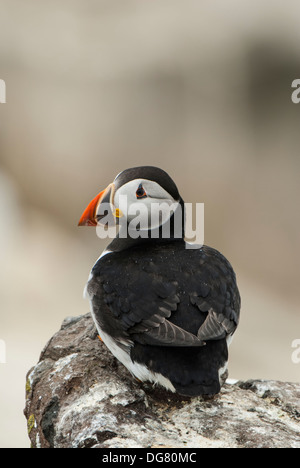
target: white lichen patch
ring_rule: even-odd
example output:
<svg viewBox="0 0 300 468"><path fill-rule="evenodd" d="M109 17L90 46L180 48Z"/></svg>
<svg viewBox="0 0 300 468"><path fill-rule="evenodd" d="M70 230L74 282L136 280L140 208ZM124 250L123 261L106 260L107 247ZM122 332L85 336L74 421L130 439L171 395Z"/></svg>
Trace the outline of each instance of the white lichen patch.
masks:
<svg viewBox="0 0 300 468"><path fill-rule="evenodd" d="M139 395L140 399L144 401L145 407L149 404L145 401L146 397L146 395L144 391L143 390L137 391L134 393L128 392L124 392L124 388L122 391L117 393L115 396L110 399L110 403L114 405L119 405L126 406L132 403L137 401Z"/></svg>
<svg viewBox="0 0 300 468"><path fill-rule="evenodd" d="M78 353L74 353L67 356L63 357L56 361L54 367L52 371L49 375L49 377L53 377L54 374L59 373L67 366L71 363L72 359L73 359L78 356Z"/></svg>
<svg viewBox="0 0 300 468"><path fill-rule="evenodd" d="M101 382L103 383L98 383L90 387L89 391L83 395L67 408L62 417L59 425L64 425L66 421L71 416L77 419L77 415L81 415L89 411L98 407L100 408L101 403L105 400L109 400L120 392L120 387L113 383L108 387L106 382ZM116 418L112 417L113 421Z"/></svg>
<svg viewBox="0 0 300 468"><path fill-rule="evenodd" d="M36 436L36 440L35 438L36 444L36 448L41 448L41 445L39 433L37 431Z"/></svg>
<svg viewBox="0 0 300 468"><path fill-rule="evenodd" d="M83 395L65 409L57 425L57 435L71 439L73 447L77 447L81 441L93 436L96 431L101 431L101 429L114 432L118 426L117 418L112 414L107 413L103 411L105 401L110 399L110 397L117 394L120 390L117 385L111 385L108 390L107 383L98 383L91 387L87 393ZM73 421L77 421L76 436L74 437L73 432L74 426ZM88 428L86 425L85 421L89 421ZM78 431L78 426L81 429Z"/></svg>
<svg viewBox="0 0 300 468"><path fill-rule="evenodd" d="M36 364L32 371L28 374L27 380L29 381L30 386L31 388L35 379L35 376L37 376L41 370L45 367L45 362L43 361L41 361L37 364Z"/></svg>

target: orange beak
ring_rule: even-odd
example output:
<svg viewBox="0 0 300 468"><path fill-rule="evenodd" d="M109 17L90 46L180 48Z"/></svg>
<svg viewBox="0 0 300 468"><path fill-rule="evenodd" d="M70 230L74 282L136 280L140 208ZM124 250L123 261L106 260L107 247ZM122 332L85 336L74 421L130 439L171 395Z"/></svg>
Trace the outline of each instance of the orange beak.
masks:
<svg viewBox="0 0 300 468"><path fill-rule="evenodd" d="M79 221L78 226L97 226L97 210L99 206L100 203L106 201L104 202L109 203L110 201L111 192L114 187L111 183L106 189L102 191L89 203L87 207L84 211Z"/></svg>

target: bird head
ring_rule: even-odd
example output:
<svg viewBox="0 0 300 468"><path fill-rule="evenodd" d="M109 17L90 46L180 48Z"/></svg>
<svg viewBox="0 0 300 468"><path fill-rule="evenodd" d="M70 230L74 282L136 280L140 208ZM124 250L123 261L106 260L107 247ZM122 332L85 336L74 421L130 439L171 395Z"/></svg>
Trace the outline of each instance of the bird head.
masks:
<svg viewBox="0 0 300 468"><path fill-rule="evenodd" d="M180 196L177 188L174 182L168 174L160 168L149 166L143 166L127 169L118 174L114 180L106 189L102 191L92 200L84 211L79 222L79 226L95 226L101 224L107 227L117 224L126 226L127 231L149 232L158 229L174 218L174 214L183 208L183 202ZM181 222L183 218L183 212L178 218ZM181 226L180 235L182 231Z"/></svg>

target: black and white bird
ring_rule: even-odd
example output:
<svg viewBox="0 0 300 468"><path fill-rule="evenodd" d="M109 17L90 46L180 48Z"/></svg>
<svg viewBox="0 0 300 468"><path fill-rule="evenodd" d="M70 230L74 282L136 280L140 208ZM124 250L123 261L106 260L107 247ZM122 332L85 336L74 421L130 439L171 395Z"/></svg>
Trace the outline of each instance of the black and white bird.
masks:
<svg viewBox="0 0 300 468"><path fill-rule="evenodd" d="M236 276L228 260L216 250L205 245L194 248L186 248L184 228L185 216L184 203L173 180L164 170L150 166L142 166L125 170L116 177L113 183L95 197L85 210L79 222L80 226L95 226L102 223L108 227L113 223L118 226L118 233L96 262L90 273L85 292L90 302L92 316L101 339L117 359L140 381L149 381L185 396L210 395L217 394L227 377L228 346L238 325L240 309L240 297L236 282ZM127 200L126 211L121 203ZM135 222L137 211L139 223ZM163 230L167 224L169 230Z"/></svg>

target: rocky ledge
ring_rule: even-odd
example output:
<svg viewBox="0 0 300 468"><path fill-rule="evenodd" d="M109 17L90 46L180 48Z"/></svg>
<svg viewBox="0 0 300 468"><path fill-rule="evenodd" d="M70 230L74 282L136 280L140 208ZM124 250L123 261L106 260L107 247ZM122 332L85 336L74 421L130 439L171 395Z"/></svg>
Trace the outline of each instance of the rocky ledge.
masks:
<svg viewBox="0 0 300 468"><path fill-rule="evenodd" d="M26 388L26 406L24 412L27 419L28 433L32 447L51 448L174 448L223 447L238 448L243 447L300 448L300 384L275 381L252 380L230 384L226 383L220 394L211 399L181 397L150 385L137 382L98 339L90 314L65 319L60 329L50 340L42 351L39 362L27 373Z"/></svg>

